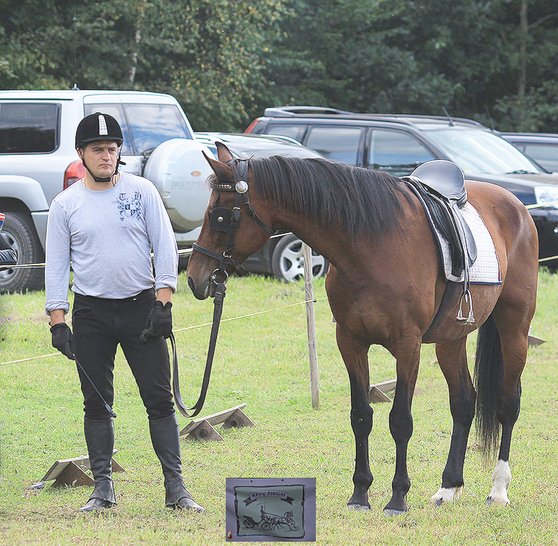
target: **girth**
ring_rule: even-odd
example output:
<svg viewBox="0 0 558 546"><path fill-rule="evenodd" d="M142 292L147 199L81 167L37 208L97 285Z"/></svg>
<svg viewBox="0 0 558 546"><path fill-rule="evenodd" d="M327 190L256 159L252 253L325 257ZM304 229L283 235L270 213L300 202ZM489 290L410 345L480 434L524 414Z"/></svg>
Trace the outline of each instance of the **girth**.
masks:
<svg viewBox="0 0 558 546"><path fill-rule="evenodd" d="M433 230L437 230L448 243L451 257L451 278L447 279L446 291L439 309L429 329L423 338L427 337L437 325L456 288L456 284L462 284L462 292L457 320L469 324L474 322L472 302L469 286L469 270L477 258L477 249L473 235L462 214L461 209L467 201L467 194L464 185L464 176L458 166L451 162L443 160L436 160L421 164L409 177L402 177L421 202ZM467 317L463 317L462 310L464 300L469 306L469 312Z"/></svg>

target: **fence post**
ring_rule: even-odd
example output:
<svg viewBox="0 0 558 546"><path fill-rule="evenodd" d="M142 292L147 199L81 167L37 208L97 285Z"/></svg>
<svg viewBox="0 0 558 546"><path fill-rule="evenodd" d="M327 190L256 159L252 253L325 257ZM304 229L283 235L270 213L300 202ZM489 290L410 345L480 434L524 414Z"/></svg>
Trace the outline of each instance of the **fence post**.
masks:
<svg viewBox="0 0 558 546"><path fill-rule="evenodd" d="M311 393L312 405L313 409L319 409L319 380L316 335L314 298L312 264L312 252L310 248L307 244L303 243L305 289L306 311L310 369Z"/></svg>

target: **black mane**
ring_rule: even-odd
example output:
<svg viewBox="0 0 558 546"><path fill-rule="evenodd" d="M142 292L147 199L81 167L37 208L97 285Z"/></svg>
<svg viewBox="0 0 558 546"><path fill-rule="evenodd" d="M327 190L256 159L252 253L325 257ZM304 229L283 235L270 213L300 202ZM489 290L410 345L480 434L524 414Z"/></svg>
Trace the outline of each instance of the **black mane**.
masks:
<svg viewBox="0 0 558 546"><path fill-rule="evenodd" d="M318 158L297 158L274 156L274 157L250 160L256 191L265 199L276 203L283 208L302 214L324 227L342 228L351 236L367 233L378 235L389 231L398 224L396 214L401 207L398 197L404 186L400 179L384 172L355 167Z"/></svg>

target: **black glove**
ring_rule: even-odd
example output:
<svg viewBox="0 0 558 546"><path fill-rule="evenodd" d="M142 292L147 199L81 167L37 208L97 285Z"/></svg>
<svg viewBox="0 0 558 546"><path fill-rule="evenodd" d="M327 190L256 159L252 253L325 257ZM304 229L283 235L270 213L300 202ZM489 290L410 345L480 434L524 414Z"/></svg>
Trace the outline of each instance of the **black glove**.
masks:
<svg viewBox="0 0 558 546"><path fill-rule="evenodd" d="M61 322L52 326L50 329L52 336L52 345L68 358L75 361L75 340L70 328L65 322Z"/></svg>
<svg viewBox="0 0 558 546"><path fill-rule="evenodd" d="M160 337L168 338L172 332L172 312L171 314L172 303L168 302L163 305L162 301L157 300L154 305L150 313L146 322L146 327L140 335L140 339L144 342L151 338Z"/></svg>

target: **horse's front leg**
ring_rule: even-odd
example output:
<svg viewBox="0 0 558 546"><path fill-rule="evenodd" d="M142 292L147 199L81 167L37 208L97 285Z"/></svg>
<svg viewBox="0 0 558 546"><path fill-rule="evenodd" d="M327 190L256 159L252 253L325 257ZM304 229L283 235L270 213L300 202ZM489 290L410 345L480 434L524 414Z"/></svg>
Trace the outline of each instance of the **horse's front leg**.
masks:
<svg viewBox="0 0 558 546"><path fill-rule="evenodd" d="M389 418L390 430L396 446L396 469L392 484L392 495L391 499L384 509L384 514L390 516L397 516L407 511L406 495L410 487L410 481L407 469L407 457L408 443L413 431L413 421L411 411L412 399L416 382L420 357L420 341L410 353L406 351L404 355L396 355L397 363L397 381L392 409Z"/></svg>
<svg viewBox="0 0 558 546"><path fill-rule="evenodd" d="M369 509L370 505L368 501L368 490L373 480L369 465L369 435L372 428L373 418L373 411L369 403L369 385L368 352L369 346L359 343L337 323L337 343L349 375L351 395L351 425L354 433L356 450L355 469L353 476L354 489L353 494L348 503L348 507L356 509Z"/></svg>

